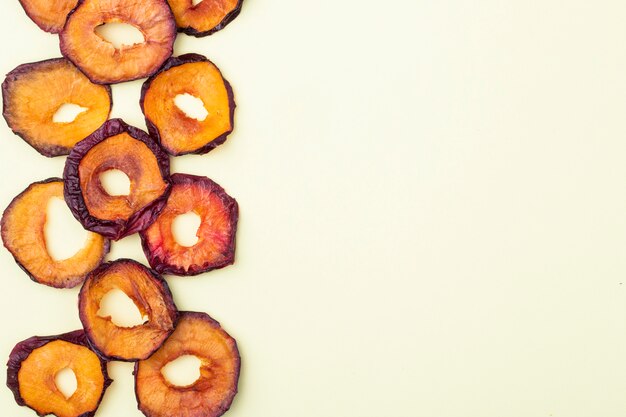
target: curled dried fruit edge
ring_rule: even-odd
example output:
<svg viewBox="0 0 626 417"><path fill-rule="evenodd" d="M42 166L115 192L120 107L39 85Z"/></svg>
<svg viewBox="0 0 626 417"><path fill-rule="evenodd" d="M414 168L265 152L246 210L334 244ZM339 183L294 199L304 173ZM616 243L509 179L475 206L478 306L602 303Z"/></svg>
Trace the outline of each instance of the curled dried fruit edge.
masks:
<svg viewBox="0 0 626 417"><path fill-rule="evenodd" d="M65 186L64 191L65 199L73 215L80 221L84 228L112 239L117 240L146 228L152 223L165 205L171 187L169 177L169 158L152 138L141 130L126 124L120 119L111 119L95 132L77 144L67 158L64 171ZM100 175L114 169L122 171L130 180L130 191L128 195L108 195L101 182Z"/></svg>

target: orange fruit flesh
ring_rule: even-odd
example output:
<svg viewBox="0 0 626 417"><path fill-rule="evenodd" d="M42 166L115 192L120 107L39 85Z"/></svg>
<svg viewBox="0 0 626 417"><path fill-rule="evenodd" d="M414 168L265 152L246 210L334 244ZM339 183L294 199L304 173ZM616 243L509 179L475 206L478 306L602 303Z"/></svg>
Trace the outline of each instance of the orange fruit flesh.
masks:
<svg viewBox="0 0 626 417"><path fill-rule="evenodd" d="M159 165L155 156L145 143L135 139L126 132L110 137L99 143L89 150L79 164L79 170L80 186L83 191L84 200L89 213L96 218L107 220L129 219L132 215L151 203L165 192L167 185L163 180ZM125 173L130 178L130 193L126 196L111 196L104 189L100 181L100 174L112 169L116 169Z"/></svg>
<svg viewBox="0 0 626 417"><path fill-rule="evenodd" d="M145 94L143 103L145 116L155 125L159 132L161 145L169 152L174 155L193 152L232 130L231 115L232 102L224 80L218 68L210 62L205 61L181 64L164 71L155 76ZM188 94L201 100L209 115L202 121L188 117L175 103L175 97L184 94Z"/></svg>
<svg viewBox="0 0 626 417"><path fill-rule="evenodd" d="M111 263L108 267L98 274L90 277L85 283L79 297L79 305L81 318L91 341L96 348L106 356L120 358L126 360L145 358L153 352L173 330L176 317L176 311L168 291L164 289L145 267L135 262L122 260ZM110 317L100 317L98 313L102 298L112 289L118 289L122 291L134 302L142 316L148 315L148 323L128 328L115 326Z"/></svg>
<svg viewBox="0 0 626 417"><path fill-rule="evenodd" d="M94 84L66 59L56 59L23 66L27 71L14 70L15 76L9 75L7 79L6 104L4 113L10 127L35 148L53 156L68 153L76 143L92 133L106 121L111 110L110 91L107 87ZM62 104L75 104L87 109L69 123L58 123L53 121L53 117Z"/></svg>
<svg viewBox="0 0 626 417"><path fill-rule="evenodd" d="M77 0L57 0L53 1L47 0L20 0L25 10L31 19L43 30L52 33L59 33L63 28L68 14L77 5Z"/></svg>
<svg viewBox="0 0 626 417"><path fill-rule="evenodd" d="M105 380L99 359L95 353L83 346L60 340L49 342L41 347L34 349L22 363L18 374L19 392L25 403L42 415L52 413L60 417L76 417L96 409L99 403L104 388ZM55 377L57 373L66 368L70 368L74 372L77 382L77 388L73 395L68 399L60 392L55 383Z"/></svg>
<svg viewBox="0 0 626 417"><path fill-rule="evenodd" d="M143 232L145 240L154 257L166 263L177 266L186 271L193 266L201 266L207 264L218 264L224 261L228 255L228 251L232 243L232 225L230 209L218 195L211 189L205 187L203 183L187 184L179 184L175 182L165 207L155 222ZM189 212L194 212L200 217L201 221L197 234L198 240L194 246L188 247L178 244L172 232L172 223L176 217Z"/></svg>
<svg viewBox="0 0 626 417"><path fill-rule="evenodd" d="M138 362L136 366L136 391L139 407L148 417L217 417L227 410L237 390L240 362L235 340L231 337L213 320L207 314L197 313L183 313L174 332L166 341L149 359ZM165 365L183 355L194 355L201 360L200 378L189 386L179 387L168 382L161 371Z"/></svg>
<svg viewBox="0 0 626 417"><path fill-rule="evenodd" d="M185 28L190 27L199 32L207 32L213 29L221 23L228 14L235 10L239 2L238 0L205 0L193 7L192 0L168 0L174 14L178 27Z"/></svg>
<svg viewBox="0 0 626 417"><path fill-rule="evenodd" d="M62 53L87 74L89 78L98 83L112 83L142 78L153 74L171 54L176 34L175 22L170 9L164 0L145 0L140 2L133 0L85 0L69 18L60 36ZM95 28L106 23L117 23L119 22L131 24L141 31L145 39L143 43L117 48L94 32Z"/></svg>
<svg viewBox="0 0 626 417"><path fill-rule="evenodd" d="M63 199L63 182L59 181L33 184L12 202L3 215L2 222L2 237L4 244L14 256L19 263L30 273L37 282L56 287L74 287L83 281L86 275L100 264L108 249L108 241L97 233L88 232L88 237L84 246L73 256L65 260L55 261L47 251L44 229L47 217L46 212L49 200L54 197Z"/></svg>

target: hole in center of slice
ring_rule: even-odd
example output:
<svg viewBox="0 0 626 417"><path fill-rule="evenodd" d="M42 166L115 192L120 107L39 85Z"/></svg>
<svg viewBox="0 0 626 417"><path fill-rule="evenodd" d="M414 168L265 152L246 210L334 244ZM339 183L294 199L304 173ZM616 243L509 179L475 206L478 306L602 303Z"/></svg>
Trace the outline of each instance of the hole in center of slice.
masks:
<svg viewBox="0 0 626 417"><path fill-rule="evenodd" d="M173 385L179 387L186 387L195 383L200 377L200 368L202 363L200 359L193 355L183 355L168 363L161 369L161 373L168 382Z"/></svg>
<svg viewBox="0 0 626 417"><path fill-rule="evenodd" d="M44 228L44 235L47 252L54 261L62 261L72 257L84 246L88 236L88 232L78 223L71 213L64 200L58 197L54 197L49 200L46 210L46 220ZM28 234L35 231L24 231Z"/></svg>
<svg viewBox="0 0 626 417"><path fill-rule="evenodd" d="M186 247L192 247L197 243L199 239L197 235L201 222L201 218L196 212L191 211L184 214L179 215L173 219L171 227L172 233L175 240L179 245Z"/></svg>
<svg viewBox="0 0 626 417"><path fill-rule="evenodd" d="M183 93L185 94L180 94L175 97L174 100L175 105L188 117L200 121L204 121L207 117L209 113L206 109L202 100L188 93Z"/></svg>
<svg viewBox="0 0 626 417"><path fill-rule="evenodd" d="M133 300L129 298L127 294L121 290L116 288L111 290L102 297L97 315L104 318L110 317L113 324L119 327L128 328L144 324L148 321L148 317L142 315Z"/></svg>
<svg viewBox="0 0 626 417"><path fill-rule="evenodd" d="M81 113L85 112L89 109L73 103L65 103L60 106L54 114L52 119L54 123L72 123Z"/></svg>
<svg viewBox="0 0 626 417"><path fill-rule="evenodd" d="M136 27L130 24L121 22L112 22L100 25L95 28L95 33L105 41L111 43L115 49L120 49L124 47L132 46L137 44L141 44L145 42L145 38L142 32Z"/></svg>
<svg viewBox="0 0 626 417"><path fill-rule="evenodd" d="M201 4L203 0L192 0L192 6L194 7L200 4L200 2Z"/></svg>
<svg viewBox="0 0 626 417"><path fill-rule="evenodd" d="M77 380L76 376L74 372L71 368L65 368L56 373L54 380L55 384L57 388L66 399L69 399L76 392L77 388Z"/></svg>
<svg viewBox="0 0 626 417"><path fill-rule="evenodd" d="M99 179L102 186L105 192L111 196L126 196L130 194L130 179L123 171L115 169L111 169L104 172L100 175Z"/></svg>

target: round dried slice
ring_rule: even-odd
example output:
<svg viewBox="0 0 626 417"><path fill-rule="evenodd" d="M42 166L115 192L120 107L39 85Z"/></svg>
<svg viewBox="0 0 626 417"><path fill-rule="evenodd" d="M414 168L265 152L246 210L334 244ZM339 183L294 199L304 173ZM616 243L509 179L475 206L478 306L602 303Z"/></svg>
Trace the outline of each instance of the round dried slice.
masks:
<svg viewBox="0 0 626 417"><path fill-rule="evenodd" d="M83 282L87 274L101 264L110 247L109 241L97 233L88 233L84 247L71 257L64 260L54 260L48 251L44 231L47 218L47 208L49 201L53 198L63 199L63 181L58 178L51 178L46 180L32 184L12 201L3 214L1 222L1 234L4 245L12 254L17 264L36 282L58 288L69 288L74 287Z"/></svg>
<svg viewBox="0 0 626 417"><path fill-rule="evenodd" d="M204 313L183 312L174 332L165 342L149 359L140 361L135 366L135 391L139 408L147 417L218 417L228 410L237 392L237 387L240 370L240 357L235 340L222 329L219 323ZM193 384L185 386L174 385L163 375L162 370L167 364L184 355L194 355L201 361L200 376Z"/></svg>
<svg viewBox="0 0 626 417"><path fill-rule="evenodd" d="M172 155L180 155L192 153L200 154L208 152L224 142L233 129L235 104L231 86L215 65L202 55L188 54L169 59L159 72L147 80L142 87L141 106L150 133L157 138L165 150ZM189 117L177 104L177 99L190 96L201 101L206 113L199 117Z"/></svg>
<svg viewBox="0 0 626 417"><path fill-rule="evenodd" d="M16 401L19 405L31 408L41 416L53 414L59 417L90 417L94 416L105 392L112 381L108 376L105 362L90 349L83 329L62 335L43 337L32 337L17 344L11 352L7 365L7 385L14 395ZM77 385L76 392L67 399L54 383L57 373L67 368L71 369L76 377Z"/></svg>
<svg viewBox="0 0 626 417"><path fill-rule="evenodd" d="M72 212L85 228L116 240L141 230L150 225L164 206L170 190L169 177L169 158L148 134L117 119L113 119L108 121L98 130L77 144L68 157L64 168L65 192L65 199ZM109 170L120 170L130 178L130 191L128 195L109 195L101 183L100 175Z"/></svg>
<svg viewBox="0 0 626 417"><path fill-rule="evenodd" d="M172 190L165 207L152 225L140 233L143 249L151 266L160 273L180 275L195 275L232 264L235 256L235 240L238 218L238 203L225 192L223 188L208 178L179 173L171 175ZM172 227L174 219L189 212L197 214L201 221L197 234L198 240L196 244L190 247L180 245L173 236Z"/></svg>
<svg viewBox="0 0 626 417"><path fill-rule="evenodd" d="M64 28L60 34L60 48L63 55L69 59L77 66L94 82L100 84L109 84L143 78L152 74L171 56L176 35L176 24L171 10L166 0L81 0L68 17ZM118 49L94 31L97 27L108 23L126 23L135 27L143 34L144 42L132 45L125 45Z"/></svg>
<svg viewBox="0 0 626 417"><path fill-rule="evenodd" d="M149 357L173 331L177 317L177 312L168 285L158 274L135 261L128 259L123 259L104 264L90 274L81 289L79 296L79 311L80 319L93 348L106 358L125 361L132 361ZM115 325L110 316L102 317L98 314L103 297L111 291L116 289L124 292L134 303L142 316L147 316L147 322L133 327L123 327Z"/></svg>
<svg viewBox="0 0 626 417"><path fill-rule="evenodd" d="M243 0L204 0L194 6L192 0L168 0L174 14L179 31L198 37L203 37L216 32L222 29L239 15L242 6Z"/></svg>
<svg viewBox="0 0 626 417"><path fill-rule="evenodd" d="M44 61L20 65L8 74L2 85L3 103L3 115L10 128L30 145L43 155L50 157L68 154L76 143L92 133L108 119L112 103L110 86L95 85L70 62L62 57ZM62 106L70 104L77 106L80 112L72 122L55 122L55 115Z"/></svg>
<svg viewBox="0 0 626 417"><path fill-rule="evenodd" d="M34 22L43 30L50 33L59 33L63 28L68 14L76 5L78 0L57 0L53 1L47 0L19 0L26 13L31 19Z"/></svg>

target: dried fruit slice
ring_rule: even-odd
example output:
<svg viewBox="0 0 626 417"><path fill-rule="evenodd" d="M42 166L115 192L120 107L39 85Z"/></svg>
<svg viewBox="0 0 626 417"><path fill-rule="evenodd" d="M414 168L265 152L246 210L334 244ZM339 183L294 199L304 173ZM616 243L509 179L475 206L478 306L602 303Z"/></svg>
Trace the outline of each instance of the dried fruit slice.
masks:
<svg viewBox="0 0 626 417"><path fill-rule="evenodd" d="M48 203L52 197L63 198L63 180L56 178L51 178L44 181L33 183L13 200L4 212L1 221L1 234L4 245L11 253L20 267L36 282L58 288L71 288L83 282L87 274L101 264L104 257L109 251L110 245L108 240L96 233L89 233L84 247L70 258L63 260L54 260L47 251L44 229L46 221L46 212Z"/></svg>
<svg viewBox="0 0 626 417"><path fill-rule="evenodd" d="M152 223L165 204L170 191L169 176L169 159L154 140L144 132L123 122L119 119L113 119L106 122L102 127L75 146L67 159L64 171L65 189L65 199L72 212L85 228L116 240L136 232L142 230ZM130 180L130 194L111 196L104 189L100 180L100 174L115 168L125 173Z"/></svg>
<svg viewBox="0 0 626 417"><path fill-rule="evenodd" d="M222 29L229 23L237 17L240 12L243 0L204 0L194 6L192 0L168 0L174 14L179 30L192 36L201 37L209 35Z"/></svg>
<svg viewBox="0 0 626 417"><path fill-rule="evenodd" d="M151 266L160 273L180 275L195 275L232 264L235 256L235 240L238 217L238 203L225 192L223 188L208 178L185 174L172 174L172 190L165 207L154 223L140 234L144 251ZM199 239L195 245L188 247L178 244L172 233L172 223L176 217L189 212L194 212L202 219L197 234Z"/></svg>
<svg viewBox="0 0 626 417"><path fill-rule="evenodd" d="M108 376L105 362L90 349L83 329L66 334L46 337L32 337L17 344L11 352L7 365L7 385L14 395L16 401L19 405L31 408L41 416L53 414L59 417L93 417L105 392L112 381ZM71 369L77 378L77 390L67 399L54 383L56 374L66 368Z"/></svg>
<svg viewBox="0 0 626 417"><path fill-rule="evenodd" d="M237 387L240 370L240 357L235 340L222 329L219 323L204 313L183 312L174 332L165 342L149 359L138 362L135 366L135 391L139 408L147 417L218 417L228 410L237 392ZM200 378L192 384L187 386L175 386L162 375L163 366L183 355L194 355L201 361Z"/></svg>
<svg viewBox="0 0 626 417"><path fill-rule="evenodd" d="M78 0L57 0L53 1L47 0L19 0L26 13L42 30L52 33L59 33L63 28L68 14L76 5Z"/></svg>
<svg viewBox="0 0 626 417"><path fill-rule="evenodd" d="M128 259L123 259L104 264L90 274L81 289L79 296L79 313L82 324L93 347L102 355L108 358L126 361L144 359L150 356L174 330L177 313L168 285L158 274L135 261ZM142 316L148 316L148 322L132 327L120 327L113 323L110 316L102 317L98 315L102 298L113 289L120 289L134 302Z"/></svg>
<svg viewBox="0 0 626 417"><path fill-rule="evenodd" d="M63 58L59 58L39 62L20 65L8 74L2 85L3 103L3 114L10 128L41 154L50 157L68 154L74 145L101 126L108 118L112 103L110 87L94 84L70 62ZM54 116L63 104L75 104L85 109L72 122L64 123L54 122Z"/></svg>
<svg viewBox="0 0 626 417"><path fill-rule="evenodd" d="M233 129L235 104L232 90L228 81L223 78L219 69L204 56L195 54L187 54L179 57L169 59L159 72L147 80L142 87L141 104L149 131L157 139L169 154L176 155L192 153L200 154L208 152L224 142ZM201 100L208 114L203 120L190 117L176 105L176 98L187 94Z"/></svg>
<svg viewBox="0 0 626 417"><path fill-rule="evenodd" d="M69 59L85 73L93 82L101 84L116 83L146 77L155 72L172 53L176 32L176 24L170 8L165 0L81 0L78 5L69 15L64 28L60 34L60 46L62 54ZM101 37L94 31L99 25L116 22L126 23L136 27L144 35L144 42L116 49L112 44Z"/></svg>

